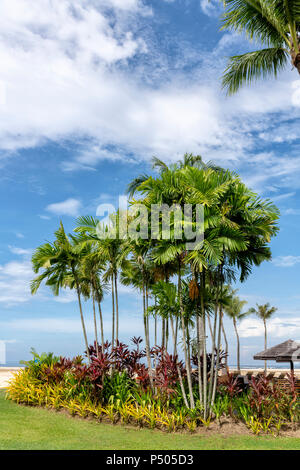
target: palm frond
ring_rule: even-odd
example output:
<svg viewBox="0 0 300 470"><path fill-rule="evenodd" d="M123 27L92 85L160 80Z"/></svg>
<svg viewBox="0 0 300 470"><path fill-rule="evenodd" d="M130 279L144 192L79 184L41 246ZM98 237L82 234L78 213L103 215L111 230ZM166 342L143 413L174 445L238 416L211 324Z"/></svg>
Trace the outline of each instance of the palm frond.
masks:
<svg viewBox="0 0 300 470"><path fill-rule="evenodd" d="M279 47L277 48L269 48L247 53L246 54L234 56L229 59L229 64L226 69L223 78L222 85L229 95L236 93L242 85L246 83L248 84L260 78L265 78L272 75L276 77L281 70L286 66L288 59L287 51Z"/></svg>
<svg viewBox="0 0 300 470"><path fill-rule="evenodd" d="M222 29L227 29L232 31L243 32L247 35L250 40L254 39L259 41L263 44L270 46L282 46L283 44L290 45L287 34L285 18L274 7L270 1L262 0L226 0L226 4L225 11L222 18Z"/></svg>
<svg viewBox="0 0 300 470"><path fill-rule="evenodd" d="M130 199L131 199L139 188L141 184L149 179L149 176L145 174L144 174L137 177L130 182L127 187L127 193Z"/></svg>
<svg viewBox="0 0 300 470"><path fill-rule="evenodd" d="M152 165L153 169L158 169L162 174L164 171L168 171L168 167L166 163L165 163L160 159L156 157L153 157L152 160Z"/></svg>

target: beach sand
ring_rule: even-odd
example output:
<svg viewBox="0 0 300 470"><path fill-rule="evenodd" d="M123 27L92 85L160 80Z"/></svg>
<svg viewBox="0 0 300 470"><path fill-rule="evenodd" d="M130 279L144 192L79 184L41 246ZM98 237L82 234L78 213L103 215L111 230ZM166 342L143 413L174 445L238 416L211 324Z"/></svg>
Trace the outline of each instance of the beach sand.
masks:
<svg viewBox="0 0 300 470"><path fill-rule="evenodd" d="M14 373L21 369L20 367L0 367L0 389L6 388L8 385L8 381L13 378Z"/></svg>
<svg viewBox="0 0 300 470"><path fill-rule="evenodd" d="M281 377L283 378L286 374L291 372L289 368L282 369L268 368L267 371L267 375L272 375L275 377ZM241 369L241 375L245 375L250 374L255 376L259 374L263 374L264 372L264 368L249 368L245 369ZM296 369L295 368L294 373L297 378L300 378L300 369ZM237 373L236 369L229 368L231 374L232 373Z"/></svg>

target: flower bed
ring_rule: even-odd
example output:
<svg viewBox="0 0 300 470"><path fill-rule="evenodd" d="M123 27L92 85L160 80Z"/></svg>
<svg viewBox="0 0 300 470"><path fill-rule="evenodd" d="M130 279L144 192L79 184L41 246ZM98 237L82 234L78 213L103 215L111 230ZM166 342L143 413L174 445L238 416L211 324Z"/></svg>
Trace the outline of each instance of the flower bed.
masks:
<svg viewBox="0 0 300 470"><path fill-rule="evenodd" d="M194 409L186 408L182 394L182 386L187 390L185 369L178 359L157 348L153 351L156 361L156 367L153 379L153 389L150 385L149 371L141 361L145 352L139 350L139 343L133 352L125 345L120 343L117 347L110 351L110 345L106 344L104 352L100 350L96 356L95 347L90 347L91 362L89 366L84 364L82 356L71 359L55 357L51 354L38 355L34 352L34 359L26 363L26 368L16 373L7 391L7 398L31 406L44 406L58 410L67 410L70 414L85 417L93 417L98 420L106 419L113 423L126 423L169 431L187 430L194 433L200 426L208 428L213 421L221 425L229 417L233 420L244 423L254 434L267 433L278 435L284 427L292 427L298 429L300 421L300 400L296 393L294 376L288 375L289 390L282 390L276 383L264 376L256 378L252 377L248 391L242 390L237 379L230 374L225 382L219 385L215 402L208 417L204 417L203 410L200 404L196 379L193 385L194 398L196 405ZM183 384L179 383L178 366Z"/></svg>

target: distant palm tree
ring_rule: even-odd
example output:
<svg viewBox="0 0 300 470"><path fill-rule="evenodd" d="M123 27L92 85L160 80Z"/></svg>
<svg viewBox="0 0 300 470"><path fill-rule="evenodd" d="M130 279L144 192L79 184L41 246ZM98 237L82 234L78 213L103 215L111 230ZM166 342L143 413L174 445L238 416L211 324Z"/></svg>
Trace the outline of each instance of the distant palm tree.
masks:
<svg viewBox="0 0 300 470"><path fill-rule="evenodd" d="M267 320L271 318L271 317L277 310L277 308L273 307L272 308L268 302L267 304L261 305L257 305L257 309L253 308L249 309L249 313L253 313L258 316L262 321L263 319L264 329L264 336L265 342L264 340L264 345L265 351L267 348ZM267 361L265 361L265 374L267 371Z"/></svg>
<svg viewBox="0 0 300 470"><path fill-rule="evenodd" d="M228 303L224 309L226 314L232 319L237 339L237 368L240 373L240 343L237 325L239 321L243 319L250 312L242 312L244 307L247 302L239 299L239 297L235 295L236 291L232 291L232 296Z"/></svg>
<svg viewBox="0 0 300 470"><path fill-rule="evenodd" d="M265 78L269 76L277 76L278 72L287 66L289 57L293 66L300 72L300 0L224 0L225 11L222 18L223 29L245 34L247 38L261 44L263 48L258 50L231 57L223 78L223 86L231 94L235 93L244 83L249 83L259 78Z"/></svg>
<svg viewBox="0 0 300 470"><path fill-rule="evenodd" d="M82 288L81 283L82 279L80 271L80 267L83 259L86 254L86 249L77 246L72 236L68 237L65 232L63 225L61 221L59 229L55 232L56 240L52 243L46 243L38 247L34 252L32 258L33 272L38 273L43 270L31 283L31 293L35 294L43 281L50 287L55 295L59 295L60 289L68 287L76 289L84 338L88 360L90 363L90 358L88 346L88 342L81 301Z"/></svg>

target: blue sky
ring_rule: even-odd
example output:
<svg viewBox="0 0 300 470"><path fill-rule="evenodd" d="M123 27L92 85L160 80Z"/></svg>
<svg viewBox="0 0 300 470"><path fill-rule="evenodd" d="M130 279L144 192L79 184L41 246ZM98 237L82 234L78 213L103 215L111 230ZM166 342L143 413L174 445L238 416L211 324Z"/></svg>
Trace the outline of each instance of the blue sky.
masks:
<svg viewBox="0 0 300 470"><path fill-rule="evenodd" d="M227 57L256 47L240 36L220 31L219 15L222 9L218 1L193 0L85 0L78 2L67 0L2 0L0 7L0 103L1 109L0 132L0 340L6 340L8 362L26 358L32 345L38 350L51 350L59 354L74 355L83 350L78 310L73 293L67 292L57 299L45 287L33 298L29 291L29 282L32 277L30 258L33 248L50 239L61 218L68 230L72 230L76 216L82 214L95 214L98 203L115 201L118 194L123 194L129 181L138 174L151 171L149 160L155 155L167 161L177 160L186 152L194 152L240 173L246 183L264 197L271 197L281 210L280 233L272 242L273 261L255 269L246 283L240 287L240 295L248 301L248 306L268 302L279 309L269 326L269 344L275 344L289 338L300 339L299 236L300 205L299 194L300 180L299 129L300 107L300 81L298 75L288 67L279 78L245 88L234 97L226 97L219 84ZM122 286L120 296L122 337L126 342L132 335L142 333L141 300L136 293ZM263 349L262 325L254 317L241 322L242 363L252 363L252 354ZM231 356L230 362L235 363L235 338L231 324L227 322ZM104 302L105 330L110 333L110 297ZM89 332L92 339L91 306L87 302L85 312Z"/></svg>

